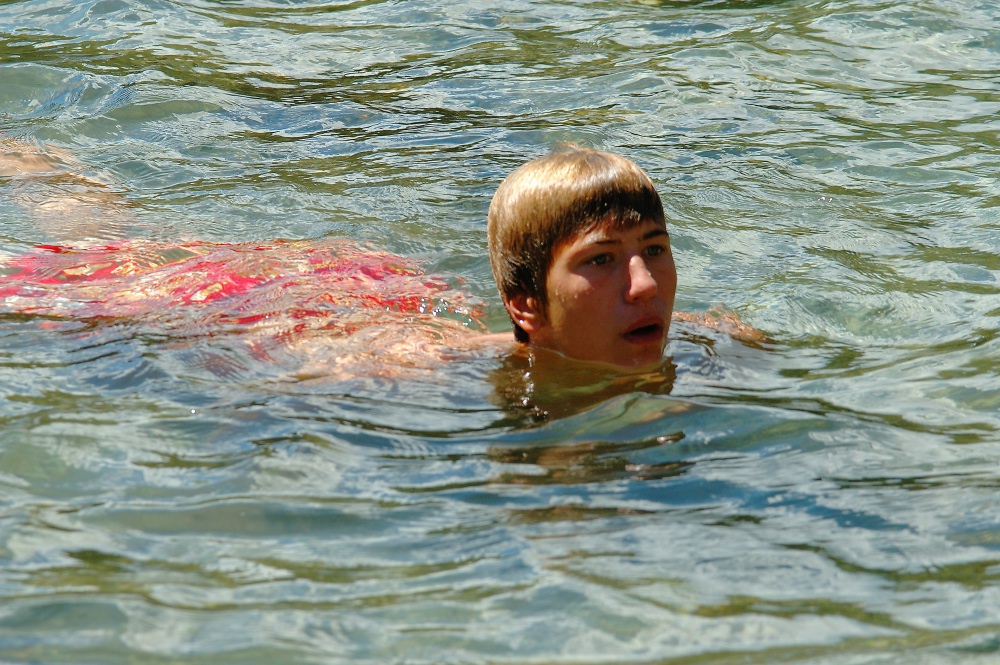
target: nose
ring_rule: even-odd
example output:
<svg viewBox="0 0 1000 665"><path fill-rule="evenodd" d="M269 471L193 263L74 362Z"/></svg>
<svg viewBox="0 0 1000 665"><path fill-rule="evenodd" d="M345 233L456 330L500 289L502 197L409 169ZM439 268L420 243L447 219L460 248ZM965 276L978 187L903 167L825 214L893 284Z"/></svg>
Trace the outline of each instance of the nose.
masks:
<svg viewBox="0 0 1000 665"><path fill-rule="evenodd" d="M631 302L635 302L655 296L658 289L658 285L656 280L648 268L644 259L640 256L632 256L628 262L629 281L627 286L626 301Z"/></svg>

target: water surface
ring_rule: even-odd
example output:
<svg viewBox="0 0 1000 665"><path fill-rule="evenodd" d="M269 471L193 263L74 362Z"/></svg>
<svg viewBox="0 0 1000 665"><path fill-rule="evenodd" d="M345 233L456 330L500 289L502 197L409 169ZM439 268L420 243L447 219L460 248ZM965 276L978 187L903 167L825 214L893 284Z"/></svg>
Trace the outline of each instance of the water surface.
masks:
<svg viewBox="0 0 1000 665"><path fill-rule="evenodd" d="M9 178L0 182L0 253L13 257L72 235L258 244L276 239L362 242L419 262L483 303L487 328L506 326L485 258L484 216L492 191L509 170L563 140L621 152L646 167L664 196L680 278L678 308L693 311L725 306L774 340L761 349L689 325L675 328L667 371L656 381L619 382L564 365L531 387L518 360L472 352L434 370L326 381L289 378L295 354L274 365L247 359L240 335L193 336L133 321L0 314L0 659L14 663L529 663L987 663L1000 651L998 274L1000 8L977 0L704 2L208 2L26 0L0 3L0 130L62 150L117 203L92 202L60 215L40 214L37 203L80 182Z"/></svg>

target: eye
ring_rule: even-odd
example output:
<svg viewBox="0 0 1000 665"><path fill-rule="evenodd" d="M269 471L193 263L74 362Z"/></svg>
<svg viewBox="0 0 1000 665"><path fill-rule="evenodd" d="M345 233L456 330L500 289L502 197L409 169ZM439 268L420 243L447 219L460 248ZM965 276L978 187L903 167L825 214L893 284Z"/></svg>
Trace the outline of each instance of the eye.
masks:
<svg viewBox="0 0 1000 665"><path fill-rule="evenodd" d="M606 265L612 261L612 257L609 253L604 253L593 257L586 262L592 265L598 266Z"/></svg>
<svg viewBox="0 0 1000 665"><path fill-rule="evenodd" d="M645 250L646 255L652 257L658 256L662 254L668 250L664 245L657 244L648 246Z"/></svg>

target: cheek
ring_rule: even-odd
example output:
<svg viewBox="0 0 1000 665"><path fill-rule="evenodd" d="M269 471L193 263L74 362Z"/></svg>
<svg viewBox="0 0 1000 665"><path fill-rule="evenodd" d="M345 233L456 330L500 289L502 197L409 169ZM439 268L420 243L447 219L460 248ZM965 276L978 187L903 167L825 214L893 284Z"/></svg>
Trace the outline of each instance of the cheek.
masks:
<svg viewBox="0 0 1000 665"><path fill-rule="evenodd" d="M562 327L567 325L578 326L581 320L589 316L587 312L589 307L593 307L595 299L593 291L585 281L581 283L566 283L555 286L549 294L549 313L553 324Z"/></svg>
<svg viewBox="0 0 1000 665"><path fill-rule="evenodd" d="M569 317L575 315L579 316L581 311L594 304L595 300L595 290L590 283L582 279L576 279L560 285L553 290L552 297L559 305L561 310Z"/></svg>
<svg viewBox="0 0 1000 665"><path fill-rule="evenodd" d="M677 277L676 268L673 260L670 260L668 264L663 266L657 277L657 283L660 288L672 293L676 290L677 282Z"/></svg>
<svg viewBox="0 0 1000 665"><path fill-rule="evenodd" d="M665 285L669 292L673 294L676 290L677 284L677 275L675 271L671 270L667 276L665 280Z"/></svg>

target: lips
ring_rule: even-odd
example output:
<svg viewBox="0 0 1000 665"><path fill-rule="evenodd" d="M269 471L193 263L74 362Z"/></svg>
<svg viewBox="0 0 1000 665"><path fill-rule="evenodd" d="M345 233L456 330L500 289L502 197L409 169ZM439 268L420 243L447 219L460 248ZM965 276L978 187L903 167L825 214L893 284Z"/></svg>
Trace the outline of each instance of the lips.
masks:
<svg viewBox="0 0 1000 665"><path fill-rule="evenodd" d="M665 327L663 319L659 317L652 316L641 319L630 326L623 335L623 338L630 343L640 344L644 344L652 342L660 342L663 338Z"/></svg>

